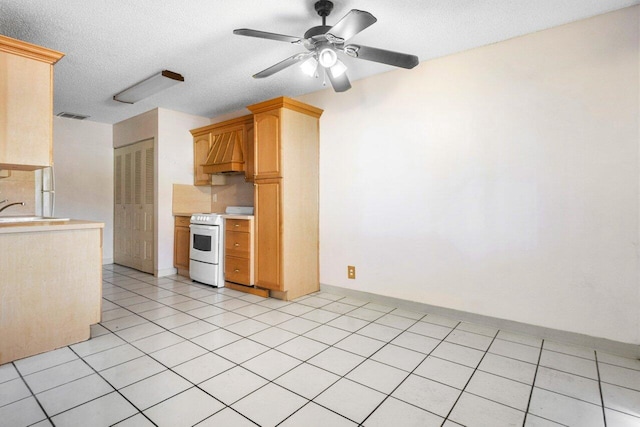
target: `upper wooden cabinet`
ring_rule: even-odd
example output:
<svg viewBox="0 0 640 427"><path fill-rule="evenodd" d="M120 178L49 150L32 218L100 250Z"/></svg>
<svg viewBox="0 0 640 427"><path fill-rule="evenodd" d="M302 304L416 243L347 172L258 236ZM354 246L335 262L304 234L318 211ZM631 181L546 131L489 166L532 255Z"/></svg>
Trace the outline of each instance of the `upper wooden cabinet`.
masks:
<svg viewBox="0 0 640 427"><path fill-rule="evenodd" d="M0 35L0 169L34 170L52 165L53 89L53 65L64 56L62 53Z"/></svg>
<svg viewBox="0 0 640 427"><path fill-rule="evenodd" d="M319 119L323 111L318 108L284 97L247 107L254 113L255 195L255 253L256 261L255 282L256 286L269 289L272 296L289 300L319 290L319 203Z"/></svg>
<svg viewBox="0 0 640 427"><path fill-rule="evenodd" d="M253 117L249 115L191 130L194 140L194 185L209 185L211 181L210 174L233 173L245 173L249 179L247 172L247 164L253 157L248 154L253 137ZM253 179L253 173L252 168L250 178Z"/></svg>
<svg viewBox="0 0 640 427"><path fill-rule="evenodd" d="M275 110L262 113L255 114L254 119L254 124L255 134L259 136L258 144L254 149L255 179L261 179L281 177L280 162L280 110Z"/></svg>

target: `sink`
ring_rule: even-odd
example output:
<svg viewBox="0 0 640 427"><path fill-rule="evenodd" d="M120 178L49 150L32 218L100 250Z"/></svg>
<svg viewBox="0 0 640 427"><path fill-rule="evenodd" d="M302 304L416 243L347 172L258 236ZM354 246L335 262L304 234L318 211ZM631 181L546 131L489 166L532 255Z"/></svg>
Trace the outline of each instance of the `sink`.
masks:
<svg viewBox="0 0 640 427"><path fill-rule="evenodd" d="M68 221L70 218L61 218L38 216L32 216L25 215L21 216L14 216L0 217L0 224L5 223L15 223L34 222L38 222L61 221Z"/></svg>

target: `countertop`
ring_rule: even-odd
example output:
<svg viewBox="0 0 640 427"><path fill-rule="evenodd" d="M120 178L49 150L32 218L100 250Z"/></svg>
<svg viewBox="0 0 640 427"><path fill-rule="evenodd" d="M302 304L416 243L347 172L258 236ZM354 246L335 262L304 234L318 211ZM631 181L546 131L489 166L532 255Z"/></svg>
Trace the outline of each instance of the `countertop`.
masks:
<svg viewBox="0 0 640 427"><path fill-rule="evenodd" d="M104 223L91 221L70 219L72 220L60 221L42 221L26 222L4 223L0 223L0 234L37 232L46 231L79 229L104 228Z"/></svg>
<svg viewBox="0 0 640 427"><path fill-rule="evenodd" d="M255 215L228 214L222 213L218 214L220 215L224 218L231 219L246 219L244 220L253 219ZM180 213L174 212L173 215L174 216L190 217L191 215L199 213L203 213L202 212L192 213Z"/></svg>
<svg viewBox="0 0 640 427"><path fill-rule="evenodd" d="M222 217L226 219L238 219L249 220L254 218L254 215L250 215L232 214L222 214Z"/></svg>

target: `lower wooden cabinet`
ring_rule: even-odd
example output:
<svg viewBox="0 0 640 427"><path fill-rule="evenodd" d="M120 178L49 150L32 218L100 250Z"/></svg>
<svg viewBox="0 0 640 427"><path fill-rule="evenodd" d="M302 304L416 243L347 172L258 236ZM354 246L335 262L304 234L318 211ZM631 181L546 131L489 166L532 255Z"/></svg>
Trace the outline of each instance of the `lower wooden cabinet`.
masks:
<svg viewBox="0 0 640 427"><path fill-rule="evenodd" d="M190 217L184 216L175 216L174 239L174 265L178 270L178 274L189 277L189 260L190 238L190 231L189 227L190 221Z"/></svg>
<svg viewBox="0 0 640 427"><path fill-rule="evenodd" d="M281 224L280 179L255 181L255 192L256 238L256 268L257 286L276 291L285 291L281 278Z"/></svg>
<svg viewBox="0 0 640 427"><path fill-rule="evenodd" d="M253 219L235 219L227 218L225 224L225 260L224 264L225 276L225 281L247 286L254 286L253 233Z"/></svg>

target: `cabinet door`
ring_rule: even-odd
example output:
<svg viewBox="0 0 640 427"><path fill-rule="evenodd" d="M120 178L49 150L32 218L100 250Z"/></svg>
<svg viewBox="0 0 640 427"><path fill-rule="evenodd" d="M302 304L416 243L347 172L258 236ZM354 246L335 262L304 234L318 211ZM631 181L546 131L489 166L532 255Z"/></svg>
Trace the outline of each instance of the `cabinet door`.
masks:
<svg viewBox="0 0 640 427"><path fill-rule="evenodd" d="M281 202L280 189L281 183L279 179L274 180L256 181L255 186L255 248L256 264L255 278L256 286L268 289L283 291L281 272Z"/></svg>
<svg viewBox="0 0 640 427"><path fill-rule="evenodd" d="M0 52L0 119L0 168L32 170L48 166L52 163L51 135L52 123L52 68L50 64L8 53Z"/></svg>
<svg viewBox="0 0 640 427"><path fill-rule="evenodd" d="M176 226L174 233L174 265L176 268L188 270L189 268L189 260L190 238L190 231L188 227Z"/></svg>
<svg viewBox="0 0 640 427"><path fill-rule="evenodd" d="M210 185L210 175L203 172L203 165L207 158L211 145L211 141L212 135L209 133L194 138L194 185L198 186L201 185Z"/></svg>
<svg viewBox="0 0 640 427"><path fill-rule="evenodd" d="M279 110L254 115L255 148L254 146L255 166L255 179L273 178L277 178L281 177L280 161L280 127L281 123Z"/></svg>
<svg viewBox="0 0 640 427"><path fill-rule="evenodd" d="M255 137L254 126L252 122L251 124L245 126L245 136L244 140L245 148L245 180L250 182L254 182L255 170L255 149L254 151L255 143L254 139Z"/></svg>

